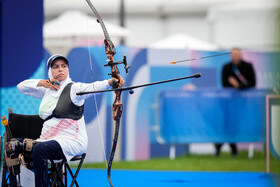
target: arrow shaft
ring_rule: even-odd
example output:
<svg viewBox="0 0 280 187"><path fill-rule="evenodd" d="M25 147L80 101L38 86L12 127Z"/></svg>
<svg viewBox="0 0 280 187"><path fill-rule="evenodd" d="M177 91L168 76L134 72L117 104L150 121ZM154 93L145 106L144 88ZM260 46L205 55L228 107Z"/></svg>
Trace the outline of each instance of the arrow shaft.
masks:
<svg viewBox="0 0 280 187"><path fill-rule="evenodd" d="M213 55L207 56L196 58L189 59L183 60L174 61L169 64L174 64L184 62L192 61L199 60L203 59L210 58L214 57L219 56L230 54L233 52L225 52L227 53L222 53Z"/></svg>

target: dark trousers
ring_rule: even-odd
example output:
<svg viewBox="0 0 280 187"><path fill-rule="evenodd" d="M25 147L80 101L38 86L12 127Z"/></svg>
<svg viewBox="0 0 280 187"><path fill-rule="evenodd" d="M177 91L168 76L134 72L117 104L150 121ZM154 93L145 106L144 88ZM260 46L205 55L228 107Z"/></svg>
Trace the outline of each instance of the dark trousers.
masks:
<svg viewBox="0 0 280 187"><path fill-rule="evenodd" d="M233 156L237 155L238 153L238 151L236 145L237 144L231 143L229 144L231 148L231 152ZM223 144L221 143L217 143L215 144L216 152L216 156L219 156L220 155L220 151Z"/></svg>
<svg viewBox="0 0 280 187"><path fill-rule="evenodd" d="M66 159L64 155L61 147L57 141L53 140L50 141L42 142L36 144L33 148L33 163L35 178L35 186L38 187L47 187L48 181L48 165L47 160L57 160ZM14 174L10 174L10 179L11 187L16 186L16 182Z"/></svg>

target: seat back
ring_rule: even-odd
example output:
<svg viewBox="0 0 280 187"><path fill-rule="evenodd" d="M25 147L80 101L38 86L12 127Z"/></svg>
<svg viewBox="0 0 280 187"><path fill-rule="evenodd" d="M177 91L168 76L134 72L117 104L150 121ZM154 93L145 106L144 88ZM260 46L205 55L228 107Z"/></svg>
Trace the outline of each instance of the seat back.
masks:
<svg viewBox="0 0 280 187"><path fill-rule="evenodd" d="M38 116L40 115L25 115L13 113L11 109L9 109L9 122L8 120L9 127L13 136L13 137L20 138L25 138L36 139L40 137L41 131L43 126L44 120L43 120Z"/></svg>

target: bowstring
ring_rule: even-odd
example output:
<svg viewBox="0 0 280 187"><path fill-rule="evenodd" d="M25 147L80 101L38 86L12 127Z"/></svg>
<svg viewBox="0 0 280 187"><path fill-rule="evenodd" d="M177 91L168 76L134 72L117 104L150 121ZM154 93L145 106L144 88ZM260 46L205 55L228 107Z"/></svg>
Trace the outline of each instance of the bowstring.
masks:
<svg viewBox="0 0 280 187"><path fill-rule="evenodd" d="M108 166L108 162L106 158L105 143L104 145L103 137L101 129L101 125L98 108L97 103L96 94L94 94L94 99L96 111L97 115L98 127L101 139L101 142L103 151L103 155L105 162L107 168ZM92 82L94 82L94 76L92 63L91 52L90 42L89 35L89 30L88 17L87 19L87 35L88 53L89 57L90 67ZM85 6L87 5L85 1L84 2Z"/></svg>

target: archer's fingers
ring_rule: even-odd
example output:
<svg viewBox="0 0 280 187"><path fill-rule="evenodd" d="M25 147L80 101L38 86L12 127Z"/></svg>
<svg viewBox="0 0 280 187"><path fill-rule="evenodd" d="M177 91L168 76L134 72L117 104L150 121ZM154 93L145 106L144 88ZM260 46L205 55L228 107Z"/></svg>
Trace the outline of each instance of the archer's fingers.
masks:
<svg viewBox="0 0 280 187"><path fill-rule="evenodd" d="M50 89L57 90L61 89L60 88L58 85L54 84L53 83L50 87Z"/></svg>
<svg viewBox="0 0 280 187"><path fill-rule="evenodd" d="M52 85L51 81L47 80L46 79L43 83L43 86L47 88L51 88L52 86Z"/></svg>
<svg viewBox="0 0 280 187"><path fill-rule="evenodd" d="M60 82L56 79L52 79L49 81L53 84L60 85Z"/></svg>
<svg viewBox="0 0 280 187"><path fill-rule="evenodd" d="M120 78L119 81L119 85L120 87L124 86L125 82L121 76L118 78Z"/></svg>
<svg viewBox="0 0 280 187"><path fill-rule="evenodd" d="M61 89L60 88L60 86L56 84L54 84L54 88L57 90Z"/></svg>
<svg viewBox="0 0 280 187"><path fill-rule="evenodd" d="M49 88L53 89L54 90L58 90L61 88L59 87L60 83L59 81L55 79L50 79L52 80L48 80Z"/></svg>

